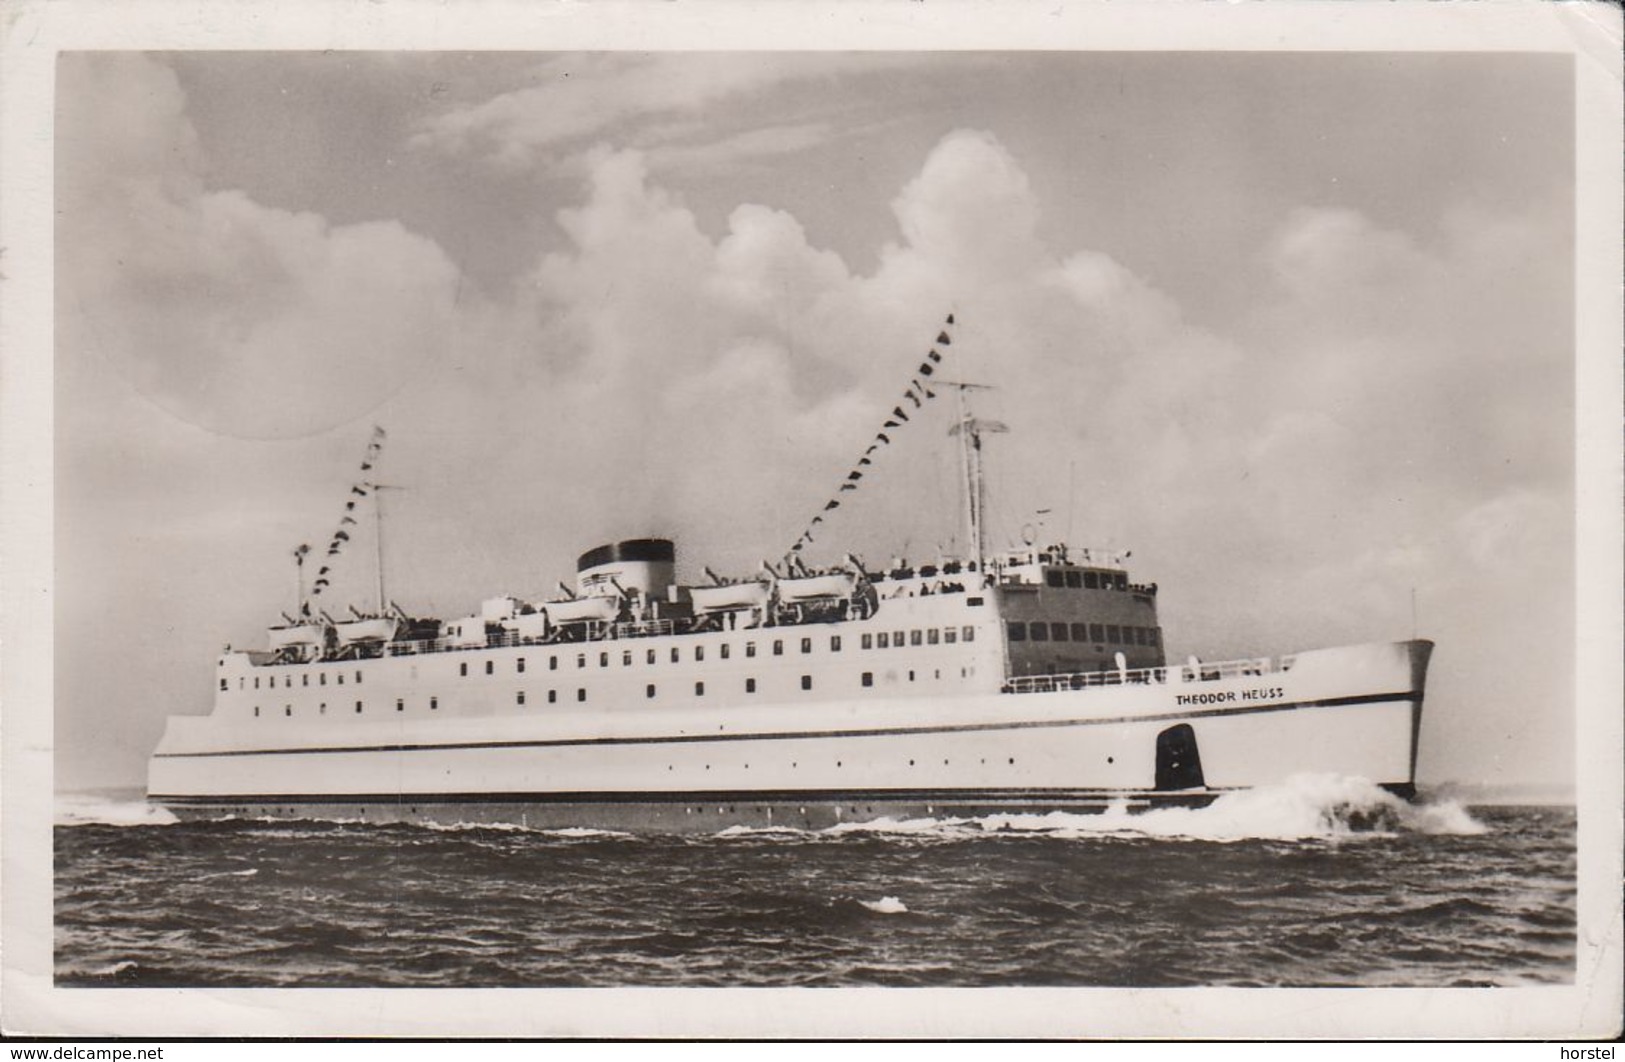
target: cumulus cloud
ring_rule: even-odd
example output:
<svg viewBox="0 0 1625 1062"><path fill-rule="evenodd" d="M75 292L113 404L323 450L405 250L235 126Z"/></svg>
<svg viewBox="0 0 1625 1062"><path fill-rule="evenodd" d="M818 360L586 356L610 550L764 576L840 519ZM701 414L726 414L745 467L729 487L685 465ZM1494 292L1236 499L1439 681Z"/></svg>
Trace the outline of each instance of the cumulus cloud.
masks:
<svg viewBox="0 0 1625 1062"><path fill-rule="evenodd" d="M172 415L216 433L261 437L311 434L364 414L403 386L454 333L460 274L436 244L390 219L335 227L319 216L267 207L239 191L206 188L207 164L184 110L184 97L173 72L155 60L138 54L66 55L63 76L75 89L64 94L60 120L58 205L63 324L68 342L87 347Z"/></svg>

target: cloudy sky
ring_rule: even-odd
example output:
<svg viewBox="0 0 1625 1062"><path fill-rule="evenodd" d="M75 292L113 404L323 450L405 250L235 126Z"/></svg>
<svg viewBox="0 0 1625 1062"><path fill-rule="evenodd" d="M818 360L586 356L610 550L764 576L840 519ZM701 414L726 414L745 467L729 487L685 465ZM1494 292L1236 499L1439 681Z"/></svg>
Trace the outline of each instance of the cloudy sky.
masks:
<svg viewBox="0 0 1625 1062"><path fill-rule="evenodd" d="M585 547L653 533L678 538L681 576L782 556L867 446L950 311L956 315L951 375L997 386L977 401L1012 431L994 441L993 535L1003 545L1031 524L1046 537L1132 550L1135 577L1158 582L1169 649L1213 658L1409 636L1415 627L1439 643L1424 732L1423 781L1566 782L1573 778L1573 502L1573 108L1568 57L1523 54L1007 53L603 54L77 53L59 60L56 145L56 730L58 787L138 784L166 713L205 713L219 645L254 646L295 596L292 547L329 541L374 423L389 429L381 474L389 483L388 594L411 611L456 617L498 592L542 597ZM962 546L942 398L914 417L826 525L810 558L925 559ZM370 541L339 561L328 605L371 603Z"/></svg>

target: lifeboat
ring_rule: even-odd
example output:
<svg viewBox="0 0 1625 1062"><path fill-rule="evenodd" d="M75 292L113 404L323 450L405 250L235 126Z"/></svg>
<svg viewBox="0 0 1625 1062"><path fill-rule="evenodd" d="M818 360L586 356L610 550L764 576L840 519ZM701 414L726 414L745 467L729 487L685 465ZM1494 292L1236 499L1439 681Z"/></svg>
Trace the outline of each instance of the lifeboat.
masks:
<svg viewBox="0 0 1625 1062"><path fill-rule="evenodd" d="M620 598L591 596L568 600L547 602L544 607L546 618L556 624L568 624L594 621L607 622L615 620L620 613Z"/></svg>
<svg viewBox="0 0 1625 1062"><path fill-rule="evenodd" d="M782 580L778 583L778 593L780 601L788 604L821 600L850 598L853 594L857 583L857 577L848 571Z"/></svg>
<svg viewBox="0 0 1625 1062"><path fill-rule="evenodd" d="M304 623L268 628L269 646L272 652L288 649L318 648L324 645L326 629L324 624L316 623Z"/></svg>
<svg viewBox="0 0 1625 1062"><path fill-rule="evenodd" d="M689 591L695 614L700 616L716 613L765 607L770 595L770 588L766 583L755 581L745 581L740 583L703 587L691 587Z"/></svg>
<svg viewBox="0 0 1625 1062"><path fill-rule="evenodd" d="M336 623L334 628L340 647L366 643L379 643L394 640L399 626L399 620L391 615L378 617L359 617L355 619Z"/></svg>

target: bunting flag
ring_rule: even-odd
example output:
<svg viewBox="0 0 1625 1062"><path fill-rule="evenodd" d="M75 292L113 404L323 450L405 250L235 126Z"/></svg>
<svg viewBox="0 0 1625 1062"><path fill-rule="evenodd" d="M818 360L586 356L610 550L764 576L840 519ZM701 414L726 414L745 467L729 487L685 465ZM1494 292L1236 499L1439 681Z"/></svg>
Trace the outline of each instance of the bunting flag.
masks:
<svg viewBox="0 0 1625 1062"><path fill-rule="evenodd" d="M353 514L358 503L356 498L365 498L373 488L373 482L368 478L352 485L339 524L326 550L326 557L331 558L341 555L344 544L352 538L346 527L358 525L358 520ZM378 463L381 456L383 441L388 437L382 426L374 426L359 467L362 473L370 473ZM332 570L331 565L323 565L320 570L311 595L316 596L332 584L327 574Z"/></svg>
<svg viewBox="0 0 1625 1062"><path fill-rule="evenodd" d="M910 421L910 410L899 404L892 409L872 442L863 452L855 467L838 486L836 494L858 490L864 475L862 469L873 465L872 454L882 446L889 446L893 438L886 432L900 428ZM937 349L930 349L926 356L928 360L921 362L903 395L914 412L922 409L925 401L937 396L921 379L934 375L934 366L941 363L943 356ZM831 498L813 519L788 552L787 557L798 554L805 545L812 543L812 528L824 520L824 515L840 507L840 500ZM951 346L950 329L954 324L954 316L950 313L946 319L946 327L939 334L935 341L938 346Z"/></svg>

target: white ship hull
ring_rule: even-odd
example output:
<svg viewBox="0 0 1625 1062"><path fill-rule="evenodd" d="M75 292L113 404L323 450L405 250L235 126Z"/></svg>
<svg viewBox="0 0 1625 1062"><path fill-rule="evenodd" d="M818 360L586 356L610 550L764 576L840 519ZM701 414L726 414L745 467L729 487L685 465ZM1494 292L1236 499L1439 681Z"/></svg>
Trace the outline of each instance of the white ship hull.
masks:
<svg viewBox="0 0 1625 1062"><path fill-rule="evenodd" d="M1084 688L1036 692L962 689L994 660L959 646L961 688L876 690L848 698L780 696L759 702L673 706L623 696L614 703L452 716L383 712L363 721L316 716L280 720L275 728L227 717L174 718L149 767L150 798L182 813L519 823L534 826L707 831L730 825L812 827L884 817L1099 810L1113 801L1203 803L1226 791L1275 783L1304 771L1364 777L1406 795L1412 791L1429 642L1404 642L1311 651L1280 661L1151 670L1090 678ZM511 660L511 651L451 655Z"/></svg>

